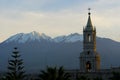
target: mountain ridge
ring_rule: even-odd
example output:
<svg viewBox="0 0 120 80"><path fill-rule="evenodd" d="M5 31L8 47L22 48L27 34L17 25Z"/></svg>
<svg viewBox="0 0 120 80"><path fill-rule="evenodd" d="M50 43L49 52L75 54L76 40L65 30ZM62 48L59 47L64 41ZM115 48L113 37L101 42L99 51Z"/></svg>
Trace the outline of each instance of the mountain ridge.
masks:
<svg viewBox="0 0 120 80"><path fill-rule="evenodd" d="M14 35L10 37L4 41L2 42L8 43L9 42L13 42L24 43L30 41L35 41L35 40L39 42L39 41L44 40L54 42L75 42L80 40L81 42L83 40L82 35L81 35L77 33L70 34L66 36L67 35L59 36L52 38L51 37L46 35L47 34L41 33L39 33L35 31L32 32L24 34L26 33L19 33Z"/></svg>
<svg viewBox="0 0 120 80"><path fill-rule="evenodd" d="M0 44L0 57L1 55L0 62L1 63L0 66L1 70L3 70L7 69L7 61L11 54L14 47L18 47L19 50L21 55L24 60L25 66L27 71L37 71L41 69L43 69L47 66L64 66L66 70L67 69L79 69L79 60L80 52L84 51L83 50L83 40L82 42L83 36L80 35L76 33L77 34L72 34L65 36L60 36L56 38L60 41L56 42L50 41L52 37L48 38L49 36L47 38L43 38L41 41L37 41L33 39L33 41L23 43L15 42L14 40L22 40L17 37L17 38L10 42L9 41L6 43L4 42ZM110 68L111 64L114 68L115 67L120 65L118 62L120 60L119 55L120 57L119 51L120 53L120 42L117 42L111 39L106 38L102 38L98 37L96 38L97 44L97 51L100 55L101 59L101 68ZM22 38L21 36L25 35L24 34L20 34L20 38ZM72 40L74 42L71 42L71 40ZM26 39L30 40L29 38ZM30 34L33 35L33 33ZM77 37L77 38L75 37L76 35ZM47 39L48 41L45 40ZM76 39L74 40L71 39ZM39 39L38 37L37 39ZM79 39L81 40L78 40ZM65 42L66 41L68 42Z"/></svg>
<svg viewBox="0 0 120 80"><path fill-rule="evenodd" d="M0 43L16 42L21 43L23 43L32 41L36 41L40 42L42 40L46 40L47 41L59 43L60 42L67 42L65 43L70 42L84 41L83 40L83 35L76 33L72 33L68 35L57 36L52 38L52 37L49 36L44 33L40 33L35 31L28 33L19 33L12 36L11 36L7 39ZM104 39L108 39L113 40L109 38L104 38ZM114 40L112 41L118 42L120 41L116 41ZM102 37L97 37L100 38Z"/></svg>

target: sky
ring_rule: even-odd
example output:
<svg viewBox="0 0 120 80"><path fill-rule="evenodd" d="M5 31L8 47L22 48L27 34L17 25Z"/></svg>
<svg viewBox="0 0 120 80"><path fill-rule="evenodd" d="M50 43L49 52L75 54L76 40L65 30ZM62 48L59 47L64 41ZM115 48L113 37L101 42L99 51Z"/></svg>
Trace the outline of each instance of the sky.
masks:
<svg viewBox="0 0 120 80"><path fill-rule="evenodd" d="M77 33L82 34L83 27L86 26L87 21L88 17L88 8L91 8L91 17L93 25L94 26L96 27L97 31L97 36L102 37L110 38L117 41L120 41L120 0L0 0L0 42L1 42L5 40L11 36L16 34L19 33L28 33L34 31L36 31L40 33L44 33L49 36L54 37L61 35L67 35L73 33Z"/></svg>

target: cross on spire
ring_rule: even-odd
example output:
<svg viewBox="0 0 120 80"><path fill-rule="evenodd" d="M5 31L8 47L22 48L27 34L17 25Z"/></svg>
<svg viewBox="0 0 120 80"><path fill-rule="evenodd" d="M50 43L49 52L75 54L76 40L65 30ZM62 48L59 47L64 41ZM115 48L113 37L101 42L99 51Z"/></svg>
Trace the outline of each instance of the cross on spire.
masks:
<svg viewBox="0 0 120 80"><path fill-rule="evenodd" d="M90 15L91 13L90 12L91 8L88 8L88 12L89 10L88 15L88 21L86 27L88 29L94 30L93 29L92 23Z"/></svg>
<svg viewBox="0 0 120 80"><path fill-rule="evenodd" d="M88 15L92 14L90 12L91 8L88 8Z"/></svg>

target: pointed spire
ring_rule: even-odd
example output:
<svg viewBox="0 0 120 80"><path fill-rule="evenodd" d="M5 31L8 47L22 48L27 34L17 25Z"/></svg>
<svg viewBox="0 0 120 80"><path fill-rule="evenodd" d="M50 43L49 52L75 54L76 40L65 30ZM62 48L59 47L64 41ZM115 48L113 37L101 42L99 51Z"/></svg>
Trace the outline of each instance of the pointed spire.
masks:
<svg viewBox="0 0 120 80"><path fill-rule="evenodd" d="M92 9L88 8L89 12L88 13L88 19L86 27L86 29L92 29L93 31L93 28L90 15L91 15L90 10Z"/></svg>

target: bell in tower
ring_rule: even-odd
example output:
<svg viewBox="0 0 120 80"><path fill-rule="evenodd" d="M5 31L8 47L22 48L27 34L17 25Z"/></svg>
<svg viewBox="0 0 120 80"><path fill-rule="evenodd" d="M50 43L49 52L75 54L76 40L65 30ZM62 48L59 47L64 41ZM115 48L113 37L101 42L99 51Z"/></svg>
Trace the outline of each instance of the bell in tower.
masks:
<svg viewBox="0 0 120 80"><path fill-rule="evenodd" d="M94 72L100 69L100 57L96 50L96 29L93 27L91 19L91 15L90 10L88 14L88 19L86 27L83 29L83 52L80 53L80 71L83 72Z"/></svg>

